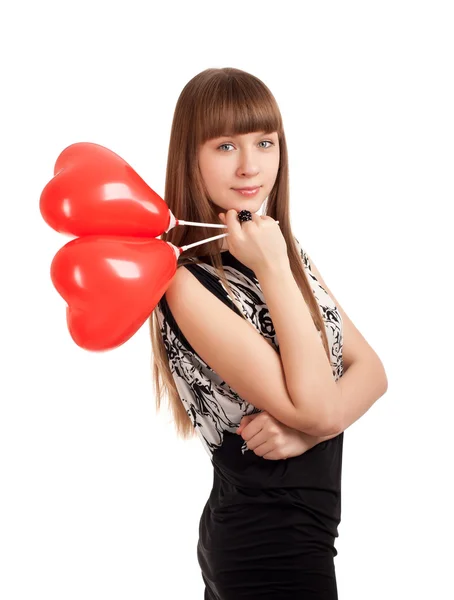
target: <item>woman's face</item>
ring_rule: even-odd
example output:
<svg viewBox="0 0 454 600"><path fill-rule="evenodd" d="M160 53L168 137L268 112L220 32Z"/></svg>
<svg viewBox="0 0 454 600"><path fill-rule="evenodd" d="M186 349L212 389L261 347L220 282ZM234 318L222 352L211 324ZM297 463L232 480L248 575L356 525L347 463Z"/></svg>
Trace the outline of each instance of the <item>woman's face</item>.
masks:
<svg viewBox="0 0 454 600"><path fill-rule="evenodd" d="M224 136L208 140L199 149L198 161L200 170L210 198L215 205L217 213L234 209L238 212L244 208L253 213L257 212L273 188L277 176L279 164L279 144L277 132L266 134L257 132L235 136ZM234 188L251 187L261 186L257 194L251 197L240 194Z"/></svg>

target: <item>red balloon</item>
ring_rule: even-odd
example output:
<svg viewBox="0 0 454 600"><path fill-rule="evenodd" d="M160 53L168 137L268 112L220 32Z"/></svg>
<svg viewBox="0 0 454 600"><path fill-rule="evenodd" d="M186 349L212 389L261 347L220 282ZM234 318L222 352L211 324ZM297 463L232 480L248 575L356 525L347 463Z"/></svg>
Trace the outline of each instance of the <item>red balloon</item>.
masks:
<svg viewBox="0 0 454 600"><path fill-rule="evenodd" d="M179 248L161 240L127 237L119 238L94 235L71 240L56 253L51 265L51 278L54 286L67 303L66 313L67 323L71 337L82 348L93 351L108 350L119 346L132 337L149 316L167 289L176 271Z"/></svg>
<svg viewBox="0 0 454 600"><path fill-rule="evenodd" d="M87 142L71 144L59 156L54 167L54 176L43 189L40 198L40 210L44 219L52 228L61 233L77 236L96 235L110 235L155 238L168 230L171 223L175 221L164 200L146 184L130 165L119 156L103 146Z"/></svg>

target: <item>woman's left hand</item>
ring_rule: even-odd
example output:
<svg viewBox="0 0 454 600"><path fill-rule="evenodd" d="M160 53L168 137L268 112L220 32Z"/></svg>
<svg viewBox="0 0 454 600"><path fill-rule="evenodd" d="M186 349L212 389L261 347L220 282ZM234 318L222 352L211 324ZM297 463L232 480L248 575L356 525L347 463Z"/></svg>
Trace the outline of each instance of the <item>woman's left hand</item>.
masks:
<svg viewBox="0 0 454 600"><path fill-rule="evenodd" d="M255 454L268 460L278 460L298 456L315 446L319 441L318 437L311 436L302 432L291 428L278 421L266 411L244 416L240 422L240 426L235 433L240 434L247 443L248 449L252 450Z"/></svg>

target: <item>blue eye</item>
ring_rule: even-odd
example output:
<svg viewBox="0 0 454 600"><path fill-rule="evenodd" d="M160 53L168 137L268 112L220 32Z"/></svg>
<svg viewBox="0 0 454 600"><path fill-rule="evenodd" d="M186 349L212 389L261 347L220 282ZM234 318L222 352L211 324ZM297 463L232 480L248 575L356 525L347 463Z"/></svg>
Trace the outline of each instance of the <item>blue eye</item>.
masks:
<svg viewBox="0 0 454 600"><path fill-rule="evenodd" d="M219 150L223 147L227 146L231 146L234 144L226 143L218 147L218 151ZM273 147L274 143L268 140L262 140L262 141L258 143L268 143L272 145ZM266 149L270 147L269 145L268 147L264 149Z"/></svg>

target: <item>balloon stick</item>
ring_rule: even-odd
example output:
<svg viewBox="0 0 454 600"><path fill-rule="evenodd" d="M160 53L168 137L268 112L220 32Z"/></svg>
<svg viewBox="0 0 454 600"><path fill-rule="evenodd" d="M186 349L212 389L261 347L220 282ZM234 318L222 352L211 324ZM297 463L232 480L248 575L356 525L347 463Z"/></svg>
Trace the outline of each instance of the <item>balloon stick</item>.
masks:
<svg viewBox="0 0 454 600"><path fill-rule="evenodd" d="M180 254L185 251L191 248L196 247L202 244L219 239L220 239L229 235L228 233L218 235L195 242L191 244L185 245L178 247L173 244L168 243L178 250ZM220 225L214 224L211 226L222 227L227 227L222 224ZM280 223L277 220L276 223ZM187 224L186 222L183 224Z"/></svg>

